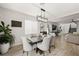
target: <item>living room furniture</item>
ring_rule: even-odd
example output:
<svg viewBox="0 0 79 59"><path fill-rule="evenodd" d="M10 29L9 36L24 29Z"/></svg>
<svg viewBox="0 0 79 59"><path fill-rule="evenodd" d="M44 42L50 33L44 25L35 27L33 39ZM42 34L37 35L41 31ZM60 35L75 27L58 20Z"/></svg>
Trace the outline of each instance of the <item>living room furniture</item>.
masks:
<svg viewBox="0 0 79 59"><path fill-rule="evenodd" d="M42 40L40 36L30 36L26 38L32 42L36 42Z"/></svg>
<svg viewBox="0 0 79 59"><path fill-rule="evenodd" d="M33 50L33 46L30 44L29 43L27 39L25 38L27 37L21 37L23 46L23 53L26 52L27 52L27 56L28 56L28 52Z"/></svg>
<svg viewBox="0 0 79 59"><path fill-rule="evenodd" d="M39 43L43 41L43 37L42 37L38 35L29 35L31 36L27 36L27 39L30 45L31 44L32 45L35 50L37 46L37 43Z"/></svg>
<svg viewBox="0 0 79 59"><path fill-rule="evenodd" d="M76 33L70 33L65 35L65 41L67 41L67 42L79 45L79 33L75 32Z"/></svg>
<svg viewBox="0 0 79 59"><path fill-rule="evenodd" d="M48 36L44 37L43 41L42 42L37 44L37 47L41 53L42 52L45 56L45 53L44 52L49 50L49 48L51 37L49 34Z"/></svg>
<svg viewBox="0 0 79 59"><path fill-rule="evenodd" d="M54 47L55 49L55 40L56 34L54 33L50 33L51 38L49 39L51 39L50 44L49 51L51 54L51 48Z"/></svg>

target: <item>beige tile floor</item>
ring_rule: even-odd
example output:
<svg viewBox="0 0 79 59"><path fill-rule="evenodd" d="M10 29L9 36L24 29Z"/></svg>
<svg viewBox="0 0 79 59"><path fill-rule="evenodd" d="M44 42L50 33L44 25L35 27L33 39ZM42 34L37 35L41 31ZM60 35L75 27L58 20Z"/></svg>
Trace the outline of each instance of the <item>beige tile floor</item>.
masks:
<svg viewBox="0 0 79 59"><path fill-rule="evenodd" d="M79 56L79 45L74 45L76 44L69 43L65 41L63 36L59 37L56 37L55 40L55 44L56 48L54 50L53 46L51 49L51 53L46 52L46 54L44 55L49 56ZM1 56L27 56L27 54L25 53L23 54L22 50L23 52L22 47L22 45L21 45L14 47L9 50L8 53L7 53ZM35 49L34 51L29 52L29 56L43 56L38 53L36 55Z"/></svg>

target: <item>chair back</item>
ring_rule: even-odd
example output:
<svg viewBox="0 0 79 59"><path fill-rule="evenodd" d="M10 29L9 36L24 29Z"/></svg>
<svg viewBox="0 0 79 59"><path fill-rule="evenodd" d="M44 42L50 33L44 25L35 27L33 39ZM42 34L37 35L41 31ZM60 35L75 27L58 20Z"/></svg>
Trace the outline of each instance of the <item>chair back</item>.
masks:
<svg viewBox="0 0 79 59"><path fill-rule="evenodd" d="M50 34L51 36L50 46L55 45L55 37L56 37L55 33L52 33Z"/></svg>
<svg viewBox="0 0 79 59"><path fill-rule="evenodd" d="M31 45L29 43L26 37L21 37L23 45L23 50L26 51L31 51L33 49Z"/></svg>
<svg viewBox="0 0 79 59"><path fill-rule="evenodd" d="M49 34L48 36L43 39L42 45L43 47L41 48L44 48L46 50L50 49L49 48L51 37Z"/></svg>

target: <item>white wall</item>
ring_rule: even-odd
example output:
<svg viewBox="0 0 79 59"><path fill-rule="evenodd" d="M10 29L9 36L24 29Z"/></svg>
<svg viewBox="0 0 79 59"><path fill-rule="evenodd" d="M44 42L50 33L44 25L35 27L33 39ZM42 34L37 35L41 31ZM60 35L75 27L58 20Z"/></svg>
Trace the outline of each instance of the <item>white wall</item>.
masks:
<svg viewBox="0 0 79 59"><path fill-rule="evenodd" d="M13 45L17 45L21 44L21 38L20 37L24 35L25 35L25 22L23 21L28 20L35 20L35 17L28 15L15 11L3 8L0 8L0 21L4 21L5 23L10 25L10 27L12 30L12 34L14 35L15 39L15 44ZM11 27L11 20L15 20L23 22L22 23L22 27Z"/></svg>

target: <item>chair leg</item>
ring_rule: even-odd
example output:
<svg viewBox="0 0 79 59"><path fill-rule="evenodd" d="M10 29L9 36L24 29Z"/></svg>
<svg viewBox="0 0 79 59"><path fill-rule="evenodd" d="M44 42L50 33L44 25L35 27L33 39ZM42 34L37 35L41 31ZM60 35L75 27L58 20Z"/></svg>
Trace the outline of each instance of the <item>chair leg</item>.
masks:
<svg viewBox="0 0 79 59"><path fill-rule="evenodd" d="M23 51L23 55L25 52L26 51ZM28 53L27 51L27 55L28 57Z"/></svg>
<svg viewBox="0 0 79 59"><path fill-rule="evenodd" d="M43 52L43 56L45 56L45 52Z"/></svg>
<svg viewBox="0 0 79 59"><path fill-rule="evenodd" d="M23 55L25 53L24 49L23 51Z"/></svg>
<svg viewBox="0 0 79 59"><path fill-rule="evenodd" d="M28 57L28 53L27 51L27 55Z"/></svg>
<svg viewBox="0 0 79 59"><path fill-rule="evenodd" d="M51 53L51 47L53 46L49 46L49 53Z"/></svg>
<svg viewBox="0 0 79 59"><path fill-rule="evenodd" d="M23 55L25 51L23 49Z"/></svg>
<svg viewBox="0 0 79 59"><path fill-rule="evenodd" d="M53 47L55 48L55 45L50 46Z"/></svg>
<svg viewBox="0 0 79 59"><path fill-rule="evenodd" d="M49 53L51 53L51 47L49 50Z"/></svg>
<svg viewBox="0 0 79 59"><path fill-rule="evenodd" d="M36 53L38 53L39 49L37 47L36 49Z"/></svg>
<svg viewBox="0 0 79 59"><path fill-rule="evenodd" d="M39 50L40 56L42 53L44 57L45 56L45 52L41 50Z"/></svg>
<svg viewBox="0 0 79 59"><path fill-rule="evenodd" d="M45 56L45 52L43 51L38 48L37 47L36 52L37 54L39 52L41 56L42 53L44 57Z"/></svg>
<svg viewBox="0 0 79 59"><path fill-rule="evenodd" d="M55 49L55 44L54 47Z"/></svg>

